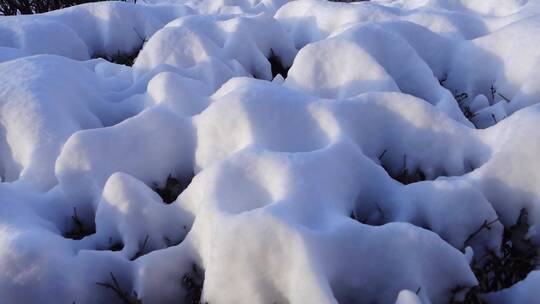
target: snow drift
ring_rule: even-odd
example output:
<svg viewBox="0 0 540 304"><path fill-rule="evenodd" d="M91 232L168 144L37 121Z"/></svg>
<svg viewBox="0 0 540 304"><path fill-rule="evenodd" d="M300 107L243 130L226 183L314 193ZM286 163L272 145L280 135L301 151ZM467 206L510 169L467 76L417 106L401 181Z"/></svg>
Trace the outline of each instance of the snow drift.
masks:
<svg viewBox="0 0 540 304"><path fill-rule="evenodd" d="M21 303L444 303L464 301L474 291L487 303L521 303L535 301L540 278L533 264L518 282L486 289L477 269L485 256L501 256L510 231L527 215L520 240L536 249L540 241L540 171L537 167L540 139L534 135L540 123L540 86L537 82L540 7L537 1L514 0L489 2L436 0L380 0L350 4L313 0L283 1L184 1L179 4L159 0L137 5L117 2L87 4L41 15L0 18L0 302ZM123 52L134 52L133 67L105 60Z"/></svg>

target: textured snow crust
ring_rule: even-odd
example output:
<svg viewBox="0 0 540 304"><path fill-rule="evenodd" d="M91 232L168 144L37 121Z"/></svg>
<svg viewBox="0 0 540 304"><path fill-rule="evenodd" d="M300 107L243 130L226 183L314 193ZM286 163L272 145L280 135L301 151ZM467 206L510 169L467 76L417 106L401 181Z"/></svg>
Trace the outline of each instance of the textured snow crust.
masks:
<svg viewBox="0 0 540 304"><path fill-rule="evenodd" d="M479 283L470 267L471 259L499 249L504 228L515 224L522 210L528 211L528 239L540 245L540 136L540 83L540 2L531 0L474 1L470 0L381 0L349 4L312 0L230 0L176 1L156 0L138 4L111 2L87 4L40 15L0 17L0 303L124 303L111 287L116 283L128 297L146 303L336 303L448 303ZM506 289L483 296L488 303L533 303L538 299L539 271L533 271L522 281ZM131 67L96 57L141 49ZM174 177L188 186L170 202L162 195ZM421 173L422 180L403 184L396 176ZM289 69L287 75L276 74L276 65ZM484 222L493 223L478 233Z"/></svg>

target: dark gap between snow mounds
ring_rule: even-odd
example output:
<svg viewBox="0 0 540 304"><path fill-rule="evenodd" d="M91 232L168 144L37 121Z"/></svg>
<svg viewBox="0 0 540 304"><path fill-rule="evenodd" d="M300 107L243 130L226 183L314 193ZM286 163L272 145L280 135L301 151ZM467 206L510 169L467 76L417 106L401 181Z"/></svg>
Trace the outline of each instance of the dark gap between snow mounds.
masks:
<svg viewBox="0 0 540 304"><path fill-rule="evenodd" d="M109 237L109 242L108 240L109 245L107 249L107 250L114 251L120 251L124 248L124 244L120 241L116 242L112 242L112 238Z"/></svg>
<svg viewBox="0 0 540 304"><path fill-rule="evenodd" d="M387 164L383 160L386 155L387 151L388 150L384 150L379 156L378 158L380 162L381 167L385 170L390 177L404 185L420 181L425 181L426 177L425 173L418 167L414 169L414 168L409 169L407 162L407 155L403 154L403 162L401 167L398 171L394 170Z"/></svg>
<svg viewBox="0 0 540 304"><path fill-rule="evenodd" d="M385 220L385 216L384 212L380 206L376 202L372 204L374 204L377 211L371 212L359 212L356 208L351 211L349 217L354 220L360 223L371 226L380 226L389 222Z"/></svg>
<svg viewBox="0 0 540 304"><path fill-rule="evenodd" d="M105 52L103 53L95 53L90 57L93 59L101 58L113 63L132 67L135 61L135 60L142 49L147 40L140 35L134 27L133 29L139 38L141 42L130 51L126 52L118 50L116 53L110 54Z"/></svg>
<svg viewBox="0 0 540 304"><path fill-rule="evenodd" d="M164 185L161 187L158 183L154 182L152 185L152 189L161 197L164 203L169 204L173 203L178 197L189 185L194 177L194 173L190 172L189 174L168 175Z"/></svg>
<svg viewBox="0 0 540 304"><path fill-rule="evenodd" d="M442 170L433 176L429 176L424 172L420 166L411 166L408 162L408 158L406 154L403 154L402 157L401 165L399 169L394 168L390 165L391 161L390 156L389 157L386 149L378 155L379 164L387 173L390 177L404 185L412 184L412 183L429 180L434 180L439 177L446 176L453 176L448 174L443 170ZM466 174L471 172L476 169L474 165L469 161L464 162L468 165L462 174Z"/></svg>
<svg viewBox="0 0 540 304"><path fill-rule="evenodd" d="M458 301L454 299L457 293L463 291L466 287L459 286L452 290L452 297L449 302L451 304L484 304L485 302L481 300L481 294L499 291L512 286L522 280L526 278L528 274L538 266L538 245L525 238L530 226L528 222L528 213L526 209L522 209L516 224L510 227L504 227L500 249L500 255L493 251L488 250L486 254L478 258L474 257L471 268L480 285L471 288L466 294L464 301ZM484 229L491 229L489 224L495 221L485 222L479 229L472 234L469 240L473 239L478 233Z"/></svg>
<svg viewBox="0 0 540 304"><path fill-rule="evenodd" d="M191 271L186 273L182 278L182 286L186 292L185 298L183 303L190 304L197 304L201 303L201 299L204 282L205 276L204 270L199 267L196 263L193 263ZM209 304L206 301L205 304Z"/></svg>
<svg viewBox="0 0 540 304"><path fill-rule="evenodd" d="M281 58L274 53L273 48L272 50L271 48L269 57L267 59L271 66L272 77L276 77L279 73L284 79L287 78L288 72L290 68L290 65L289 67L285 67L282 62Z"/></svg>
<svg viewBox="0 0 540 304"><path fill-rule="evenodd" d="M150 239L150 235L147 234L144 239L142 243L139 244L139 248L135 254L130 258L130 261L133 261L153 251L164 249L162 248L151 249L147 247L149 239ZM185 232L184 236L177 240L172 240L167 237L163 237L163 241L167 248L178 245L183 241L189 232L188 227L184 225L183 228ZM117 246L115 247L110 247L108 250L114 251L123 250L123 243L115 243L111 246Z"/></svg>
<svg viewBox="0 0 540 304"><path fill-rule="evenodd" d="M372 226L381 226L390 223L396 222L396 221L386 216L385 212L380 206L377 202L367 202L362 205L372 205L364 210L359 210L358 207L350 211L349 218L350 218L362 224ZM420 228L434 232L433 231L429 224L425 222L418 223L410 223ZM441 237L443 240L447 241L445 238Z"/></svg>
<svg viewBox="0 0 540 304"><path fill-rule="evenodd" d="M142 45L140 46L135 48L130 52L122 52L118 50L116 53L112 54L96 53L92 55L92 59L94 59L101 58L112 63L128 66L130 66L130 67L134 64L135 60L142 49Z"/></svg>
<svg viewBox="0 0 540 304"><path fill-rule="evenodd" d="M85 237L90 235L95 234L96 230L95 224L94 222L90 223L86 223L80 218L76 207L73 207L73 214L71 217L72 223L71 221L71 226L68 231L63 232L63 236L66 238L76 240L80 240Z"/></svg>

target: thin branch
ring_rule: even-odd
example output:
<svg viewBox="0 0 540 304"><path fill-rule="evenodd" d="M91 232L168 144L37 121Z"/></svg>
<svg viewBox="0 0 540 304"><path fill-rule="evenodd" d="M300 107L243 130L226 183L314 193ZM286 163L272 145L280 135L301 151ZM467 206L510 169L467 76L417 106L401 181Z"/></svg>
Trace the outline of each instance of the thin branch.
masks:
<svg viewBox="0 0 540 304"><path fill-rule="evenodd" d="M133 297L128 293L123 290L120 285L116 278L112 272L110 272L110 275L112 280L112 284L108 282L96 282L96 285L112 290L121 301L126 304L142 304L142 301L138 299L138 295L135 291L131 292L133 293Z"/></svg>
<svg viewBox="0 0 540 304"><path fill-rule="evenodd" d="M480 227L471 234L469 236L465 241L464 244L466 244L480 233L483 229L491 230L491 225L500 220L497 218L493 220L488 222L488 220L485 220Z"/></svg>

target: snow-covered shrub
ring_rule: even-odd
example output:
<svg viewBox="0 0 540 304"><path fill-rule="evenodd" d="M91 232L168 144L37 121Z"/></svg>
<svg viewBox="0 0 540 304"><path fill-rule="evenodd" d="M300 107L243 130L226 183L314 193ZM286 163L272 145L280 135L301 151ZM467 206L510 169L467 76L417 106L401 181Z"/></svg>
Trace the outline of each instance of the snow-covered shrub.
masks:
<svg viewBox="0 0 540 304"><path fill-rule="evenodd" d="M535 136L540 122L540 87L536 80L540 11L538 1L373 0L347 4L323 0L186 0L179 3L167 0L147 0L142 3L108 2L86 4L38 15L0 18L0 302L13 303L409 303L533 303L537 302L540 205L539 137Z"/></svg>
<svg viewBox="0 0 540 304"><path fill-rule="evenodd" d="M0 0L0 15L32 14L41 13L47 12L85 3L103 1L107 0ZM129 0L118 0L121 1L131 1Z"/></svg>

